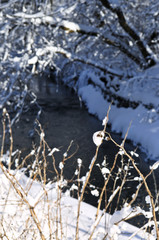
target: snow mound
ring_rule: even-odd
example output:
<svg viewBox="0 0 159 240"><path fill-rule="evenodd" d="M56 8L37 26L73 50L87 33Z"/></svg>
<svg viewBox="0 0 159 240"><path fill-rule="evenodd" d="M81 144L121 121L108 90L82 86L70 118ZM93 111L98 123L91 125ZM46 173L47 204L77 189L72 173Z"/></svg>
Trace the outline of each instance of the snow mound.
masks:
<svg viewBox="0 0 159 240"><path fill-rule="evenodd" d="M0 200L0 214L1 220L0 231L2 236L6 234L9 239L41 239L41 234L43 234L44 239L52 239L55 234L61 239L75 239L77 215L78 202L79 201L68 196L67 193L63 194L60 200L58 196L57 198L58 190L57 183L49 183L46 185L26 177L22 171L5 171L5 175L0 169L0 193L1 191ZM120 239L124 240L131 239L135 240L140 239L149 239L151 240L156 239L152 236L139 229L121 220L133 212L131 207L125 206L121 211L117 211L112 216L108 214L100 221L95 231L92 239L100 240L108 233L108 239ZM88 240L91 232L96 223L95 218L97 209L94 207L82 202L80 213L79 226L79 239ZM41 228L42 233L39 232Z"/></svg>
<svg viewBox="0 0 159 240"><path fill-rule="evenodd" d="M140 144L145 151L151 159L156 160L159 156L159 150L158 146L159 140L159 65L158 65L150 69L137 76L126 81L122 80L119 84L120 84L119 90L115 92L110 87L110 90L118 96L122 96L125 100L137 103L136 104L136 107L126 107L118 106L115 101L112 105L109 117L109 123L111 123L112 129L114 131L122 133L123 138L130 124L131 126L128 135L128 139L132 140L136 144ZM107 86L104 87L103 83L98 76L94 74L92 78L93 73L90 74L90 76L92 83L89 83L87 79L89 78L89 72L85 70L85 75L83 72L80 77L77 88L78 88L78 93L83 101L84 101L89 112L90 113L98 117L102 121L105 116L110 105L110 101L107 100L107 96L103 94L104 91L107 92Z"/></svg>

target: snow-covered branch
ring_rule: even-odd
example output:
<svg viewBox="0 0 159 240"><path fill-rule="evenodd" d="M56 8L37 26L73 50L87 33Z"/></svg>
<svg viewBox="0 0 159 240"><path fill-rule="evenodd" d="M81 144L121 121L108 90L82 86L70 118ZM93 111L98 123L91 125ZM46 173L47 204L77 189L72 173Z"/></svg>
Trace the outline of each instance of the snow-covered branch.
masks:
<svg viewBox="0 0 159 240"><path fill-rule="evenodd" d="M103 6L110 10L112 12L117 16L118 20L119 23L122 28L133 40L138 47L145 61L147 66L145 67L149 67L152 66L156 64L156 61L149 50L149 48L145 45L143 40L142 40L137 32L130 26L125 17L123 12L119 6L115 7L111 6L110 2L107 0L99 0L102 2Z"/></svg>

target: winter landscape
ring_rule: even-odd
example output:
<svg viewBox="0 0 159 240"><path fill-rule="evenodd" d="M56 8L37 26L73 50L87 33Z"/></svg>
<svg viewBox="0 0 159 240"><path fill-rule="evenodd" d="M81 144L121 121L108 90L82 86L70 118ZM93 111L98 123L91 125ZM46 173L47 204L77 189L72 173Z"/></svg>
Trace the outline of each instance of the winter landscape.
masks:
<svg viewBox="0 0 159 240"><path fill-rule="evenodd" d="M122 0L64 0L55 1L49 0L14 0L6 1L2 0L0 4L0 111L1 115L0 140L1 145L0 162L0 239L71 239L116 239L159 239L158 179L159 153L159 29L159 4L157 0L132 1ZM90 115L94 116L101 122L101 128L95 132L90 140L95 146L88 163L88 168L83 176L83 159L76 156L76 151L71 151L74 139L70 139L70 143L58 163L55 156L62 150L58 145L50 146L46 140L45 128L40 121L44 110L38 101L37 95L31 87L30 82L44 76L55 80L57 86L64 85L70 88L77 96L81 105L85 107ZM14 149L14 137L18 139L19 135L13 134L16 125L25 116L29 116L30 109L36 116L32 124L34 128L28 135L33 139L35 132L38 137L38 143L34 144L26 155L21 157L21 149ZM109 141L118 149L114 156L114 160L110 163L105 155L99 163L100 149ZM103 183L99 188L92 180L93 170L96 166L99 170ZM65 178L65 170L73 156L76 160L69 166L74 166L74 173L69 180ZM138 149L144 153L147 170L143 173L138 164L139 159ZM87 192L97 199L97 205L93 206L83 201ZM113 133L119 133L122 139L120 143L114 140L108 129L108 125ZM54 176L51 180L46 177L50 166L47 161L51 161ZM125 148L126 141L131 141L136 148L130 151ZM130 196L124 195L134 185ZM18 142L24 142L25 137Z"/></svg>

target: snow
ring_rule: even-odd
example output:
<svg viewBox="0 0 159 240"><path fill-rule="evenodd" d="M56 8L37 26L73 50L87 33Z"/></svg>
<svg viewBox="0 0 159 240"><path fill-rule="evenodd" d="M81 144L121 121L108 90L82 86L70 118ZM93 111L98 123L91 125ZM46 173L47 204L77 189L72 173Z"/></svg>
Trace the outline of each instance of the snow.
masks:
<svg viewBox="0 0 159 240"><path fill-rule="evenodd" d="M58 152L60 150L57 148L53 148L49 154L47 155L50 156L55 152Z"/></svg>
<svg viewBox="0 0 159 240"><path fill-rule="evenodd" d="M128 129L130 124L131 124L128 135L128 139L130 139L136 144L141 144L142 148L148 155L152 159L157 159L159 156L159 150L158 146L159 142L159 113L158 109L159 105L159 98L158 94L159 88L158 80L159 76L159 64L151 69L145 71L144 74L140 75L134 79L127 80L127 82L121 83L121 87L118 94L125 97L129 100L134 101L140 103L136 108L128 107L126 108L122 107L118 107L115 105L111 105L111 108L109 116L109 122L111 125L112 131L121 132L123 137L124 137ZM80 77L78 85L78 93L83 101L85 102L88 112L98 117L102 121L105 117L110 104L104 97L101 90L101 87L102 86L103 91L103 84L100 87L96 86L92 84L87 84L84 72ZM151 109L147 108L147 105L153 106ZM95 82L99 82L99 79L96 79ZM133 84L133 87L130 87L130 84ZM92 72L90 76L91 78ZM81 77L84 76L84 78Z"/></svg>
<svg viewBox="0 0 159 240"><path fill-rule="evenodd" d="M159 161L155 162L151 167L150 165L150 169L154 169L154 170L158 168L159 166Z"/></svg>
<svg viewBox="0 0 159 240"><path fill-rule="evenodd" d="M157 65L153 67L130 79L128 83L127 82L123 82L123 83L118 94L119 96L123 96L133 101L139 101L145 104L153 104L155 107L158 106L159 102L159 81L158 83L159 75L159 66L157 63Z"/></svg>
<svg viewBox="0 0 159 240"><path fill-rule="evenodd" d="M82 163L82 159L78 158L77 161L79 167L81 167Z"/></svg>
<svg viewBox="0 0 159 240"><path fill-rule="evenodd" d="M97 30L94 28L93 27L81 24L79 24L72 22L64 20L65 21L60 22L59 25L69 29L69 30L76 31L74 32L78 31L83 30L81 31L88 32L88 33L91 32L97 33Z"/></svg>
<svg viewBox="0 0 159 240"><path fill-rule="evenodd" d="M104 166L101 170L101 171L103 175L108 174L110 173L109 169L105 167Z"/></svg>
<svg viewBox="0 0 159 240"><path fill-rule="evenodd" d="M96 146L100 146L102 144L104 137L104 132L102 131L98 131L94 133L93 136L93 141Z"/></svg>
<svg viewBox="0 0 159 240"><path fill-rule="evenodd" d="M24 18L25 19L26 18L30 19L35 18L40 18L45 17L45 14L43 12L39 12L34 14L27 14L23 12L18 12L14 14L15 17Z"/></svg>
<svg viewBox="0 0 159 240"><path fill-rule="evenodd" d="M31 64L36 64L38 62L38 58L39 57L35 56L34 57L28 60L28 64L33 65Z"/></svg>
<svg viewBox="0 0 159 240"><path fill-rule="evenodd" d="M53 235L57 228L56 219L57 210L57 187L56 183L49 183L45 186L40 182L34 181L26 177L22 171L11 171L6 177L0 169L0 189L1 193L0 198L0 212L1 222L0 229L2 236L5 228L7 231L7 235L9 239L17 238L20 239L34 239L41 239L37 228L31 216L30 207L34 208L35 213L43 232L45 239L49 238L50 231L51 231ZM92 238L98 240L102 239L107 232L108 234L108 239L128 240L129 238L134 240L141 239L148 239L152 240L155 239L153 236L121 220L138 210L134 210L129 206L125 206L121 211L117 211L113 215L105 214L101 221L97 226ZM63 239L75 240L75 233L77 217L78 200L72 198L68 196L67 192L63 193L60 201L61 217ZM82 201L79 222L79 239L88 240L90 235L91 231L97 222L95 220L96 208L83 202ZM13 186L10 180L16 179L15 184L17 184L17 188L23 192L23 199L18 195ZM53 229L49 229L48 216L49 211L50 222ZM97 190L93 190L91 194L98 195ZM59 225L59 239L60 237L60 223ZM31 228L29 232L26 228L27 223L27 228ZM99 215L103 215L101 211ZM134 237L130 237L135 233Z"/></svg>

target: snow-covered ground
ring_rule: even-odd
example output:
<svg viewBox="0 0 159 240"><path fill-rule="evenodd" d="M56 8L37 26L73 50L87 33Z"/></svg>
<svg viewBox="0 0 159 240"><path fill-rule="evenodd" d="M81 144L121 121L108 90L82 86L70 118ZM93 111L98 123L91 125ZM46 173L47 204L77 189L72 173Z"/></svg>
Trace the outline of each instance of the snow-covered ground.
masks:
<svg viewBox="0 0 159 240"><path fill-rule="evenodd" d="M26 175L21 171L10 171L10 173L6 172L6 176L0 169L0 223L0 231L2 239L25 239L29 240L33 239L55 239L56 233L59 239L75 240L77 216L78 200L72 198L68 196L67 192L58 199L57 195L58 190L57 183L44 185L41 183L26 177ZM134 214L137 209L133 209L129 206L125 206L121 211L116 211L113 215L105 214L98 225L97 221L102 213L101 211L99 217L95 222L95 217L97 209L92 206L82 202L80 211L79 226L79 239L88 240L93 228L97 223L97 226L91 239L100 240L107 236L105 239L113 239L126 240L130 239L137 240L155 240L155 237L121 220L130 215L130 214ZM40 236L40 228L44 238Z"/></svg>

